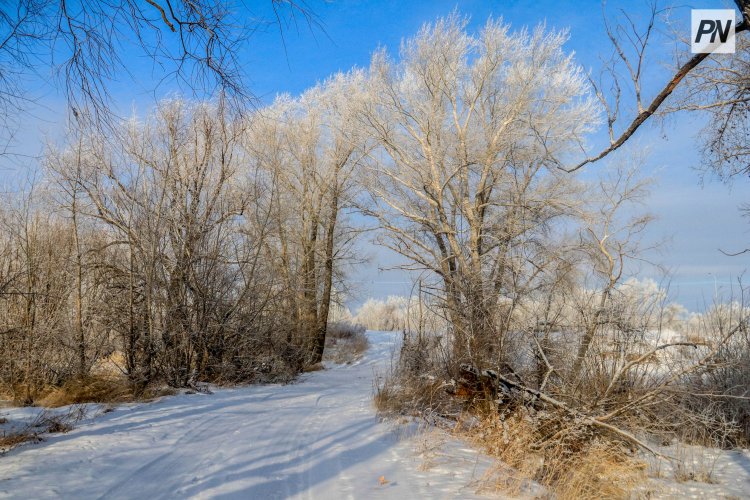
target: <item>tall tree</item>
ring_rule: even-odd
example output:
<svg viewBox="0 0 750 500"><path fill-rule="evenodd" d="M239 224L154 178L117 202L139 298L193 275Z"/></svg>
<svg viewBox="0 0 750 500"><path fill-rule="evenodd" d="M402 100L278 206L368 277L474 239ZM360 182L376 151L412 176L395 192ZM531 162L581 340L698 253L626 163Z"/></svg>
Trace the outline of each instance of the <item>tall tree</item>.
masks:
<svg viewBox="0 0 750 500"><path fill-rule="evenodd" d="M367 212L376 217L385 230L387 246L408 258L415 268L428 270L438 278L455 333L455 359L485 363L488 356L497 358L503 339L503 325L525 289L531 288L541 275L550 222L572 215L576 189L574 181L556 171L562 157L571 152L595 122L595 108L581 70L561 51L565 35L538 30L514 33L498 21L490 21L476 37L465 33L466 21L454 15L422 28L417 36L403 45L400 62L393 62L382 52L373 57L373 102L365 117L371 133L377 139L380 154L368 180L373 205Z"/></svg>
<svg viewBox="0 0 750 500"><path fill-rule="evenodd" d="M298 291L289 300L293 307L298 339L308 351L310 364L318 363L322 358L334 286L340 262L344 261L352 233L344 230L341 214L351 204L354 173L369 153L369 142L358 121L366 99L364 73L359 70L346 74L340 74L307 91L298 100L283 96L268 108L259 110L254 118L247 147L255 163L273 188L267 200L273 210L275 223L274 239L278 245L274 252L279 268L289 284L289 289Z"/></svg>

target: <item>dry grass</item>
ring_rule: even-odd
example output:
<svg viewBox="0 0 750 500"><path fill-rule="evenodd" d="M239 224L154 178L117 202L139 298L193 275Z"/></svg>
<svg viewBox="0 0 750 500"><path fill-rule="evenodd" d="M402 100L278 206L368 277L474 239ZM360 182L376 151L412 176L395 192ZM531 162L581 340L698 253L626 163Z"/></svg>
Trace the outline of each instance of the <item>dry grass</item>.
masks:
<svg viewBox="0 0 750 500"><path fill-rule="evenodd" d="M33 403L36 405L51 408L88 403L101 403L110 404L137 401L147 401L177 393L176 389L160 385L151 385L136 392L133 385L125 377L117 376L88 376L90 377L67 380L62 386L49 386L39 391L35 396Z"/></svg>
<svg viewBox="0 0 750 500"><path fill-rule="evenodd" d="M132 387L124 377L106 377L102 376L69 380L61 386L51 388L34 402L47 407L56 407L93 402L102 403L112 403L134 401L134 396Z"/></svg>
<svg viewBox="0 0 750 500"><path fill-rule="evenodd" d="M126 375L126 368L127 363L124 353L120 351L114 351L108 355L97 360L91 368L90 374L94 376L115 377Z"/></svg>
<svg viewBox="0 0 750 500"><path fill-rule="evenodd" d="M563 438L558 445L541 449L537 446L540 430L532 417L520 410L504 420L490 414L471 427L457 426L458 432L475 445L484 449L490 455L498 459L501 472L494 475L495 489L508 494L521 495L532 481L542 485L560 499L628 498L634 488L645 481L645 464L637 460L625 449L616 443L595 439L575 445Z"/></svg>
<svg viewBox="0 0 750 500"><path fill-rule="evenodd" d="M402 379L387 376L375 385L374 403L379 412L386 415L414 415L446 426L455 417L454 433L497 459L497 465L483 480L483 488L507 495L524 495L540 486L559 499L628 498L635 489L646 481L646 464L636 459L631 450L618 440L595 434L563 420L564 416L551 414L542 417L522 406L514 409L502 419L495 408L486 401L462 402L447 395L443 383L426 377ZM560 432L556 440L545 439L551 432Z"/></svg>
<svg viewBox="0 0 750 500"><path fill-rule="evenodd" d="M560 499L609 498L622 498L629 497L634 488L646 480L645 465L622 450L605 442L598 442L575 456L556 462L561 476L555 478L551 485Z"/></svg>
<svg viewBox="0 0 750 500"><path fill-rule="evenodd" d="M72 380L59 387L48 387L34 403L47 408L69 407L61 410L42 409L31 421L10 421L5 418L0 419L0 455L23 443L43 441L43 434L66 433L72 430L77 423L86 416L90 409L85 403L112 403L136 401L149 401L159 397L177 394L175 389L163 386L149 386L136 396L124 377L89 377L85 379ZM101 413L112 411L112 407L105 407Z"/></svg>
<svg viewBox="0 0 750 500"><path fill-rule="evenodd" d="M85 407L74 405L63 413L54 413L49 410L42 411L32 420L25 422L17 422L18 425L14 426L6 419L3 425L10 424L10 429L3 430L0 439L0 453L6 453L17 446L29 442L39 442L43 441L42 434L62 433L66 433L72 430L75 424L85 417L87 412Z"/></svg>
<svg viewBox="0 0 750 500"><path fill-rule="evenodd" d="M374 405L378 412L387 415L399 414L404 405L401 395L397 389L388 383L384 383L384 384L376 386L373 401Z"/></svg>
<svg viewBox="0 0 750 500"><path fill-rule="evenodd" d="M387 377L376 381L374 399L374 404L379 413L386 416L405 415L423 417L430 421L433 416L459 416L462 407L461 403L447 395L443 384L438 380L426 377L422 378L417 377L400 380L391 377Z"/></svg>
<svg viewBox="0 0 750 500"><path fill-rule="evenodd" d="M28 442L39 442L43 440L36 432L19 432L0 436L0 454L5 453L19 445Z"/></svg>
<svg viewBox="0 0 750 500"><path fill-rule="evenodd" d="M673 475L676 481L681 482L691 481L712 484L716 483L715 473L716 465L719 456L714 450L708 449L702 446L688 445L680 443L676 446L675 455L677 459L673 465Z"/></svg>

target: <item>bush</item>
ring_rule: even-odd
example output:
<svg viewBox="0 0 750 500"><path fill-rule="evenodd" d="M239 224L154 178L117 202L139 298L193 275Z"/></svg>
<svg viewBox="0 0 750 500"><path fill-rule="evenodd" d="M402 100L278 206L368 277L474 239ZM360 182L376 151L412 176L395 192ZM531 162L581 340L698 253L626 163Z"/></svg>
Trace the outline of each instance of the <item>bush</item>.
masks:
<svg viewBox="0 0 750 500"><path fill-rule="evenodd" d="M363 336L366 330L364 326L345 321L329 323L327 330L327 339L349 339L359 335Z"/></svg>
<svg viewBox="0 0 750 500"><path fill-rule="evenodd" d="M398 356L388 373L376 380L374 402L377 409L383 415L398 415L421 416L430 421L443 417L457 418L465 407L463 403L451 397L447 391L451 383L444 381L449 371L442 355L441 338L426 335L416 336L405 335Z"/></svg>
<svg viewBox="0 0 750 500"><path fill-rule="evenodd" d="M748 444L750 421L750 403L746 389L750 380L750 345L746 309L737 305L731 313L723 308L705 312L698 329L695 316L691 317L692 329L682 328L674 321L675 330L662 330L653 318L661 313L657 306L649 306L646 311L636 304L631 309L618 307L606 321L601 321L578 372L573 369L585 330L583 320L556 324L536 321L527 327L520 320L506 333L501 350L488 351L484 365L456 365L451 336L405 335L399 358L390 373L376 384L375 404L381 413L419 415L434 423L446 419L463 424L456 427L512 469L510 490L537 481L559 498L626 497L645 474L639 453L646 452L663 459L656 446L675 440L712 446L733 447ZM688 334L694 337L699 332L702 343L690 342Z"/></svg>
<svg viewBox="0 0 750 500"><path fill-rule="evenodd" d="M325 359L340 364L353 362L360 358L367 349L369 344L364 327L360 325L354 325L347 322L329 323L326 339L326 346L324 354Z"/></svg>

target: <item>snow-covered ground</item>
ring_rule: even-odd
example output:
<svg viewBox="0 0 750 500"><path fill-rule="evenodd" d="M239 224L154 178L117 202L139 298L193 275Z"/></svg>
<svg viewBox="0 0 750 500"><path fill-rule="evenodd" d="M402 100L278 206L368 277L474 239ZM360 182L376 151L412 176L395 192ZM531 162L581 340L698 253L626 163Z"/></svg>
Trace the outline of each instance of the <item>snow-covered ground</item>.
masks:
<svg viewBox="0 0 750 500"><path fill-rule="evenodd" d="M121 406L110 412L84 420L68 433L50 435L44 443L19 446L0 459L0 496L18 498L240 498L247 499L298 498L472 498L491 460L443 434L424 434L377 419L372 403L373 377L387 370L398 334L368 331L371 346L362 359L350 365L335 365L324 371L306 374L296 383L284 386L272 385L217 390L212 394L182 394L156 402ZM30 409L7 409L0 414L11 420L33 417Z"/></svg>
<svg viewBox="0 0 750 500"><path fill-rule="evenodd" d="M387 371L399 335L385 332L367 332L371 346L360 360L350 365L329 365L327 370L305 374L295 384L258 386L217 390L212 394L181 394L155 402L118 406L114 411L102 413L103 407L91 404L88 416L69 433L48 435L45 442L23 445L0 457L0 497L35 499L48 498L237 498L248 499L303 498L331 499L346 498L473 498L491 488L491 482L482 480L498 473L491 460L440 430L420 431L416 425L379 421L372 406L373 378ZM750 452L674 446L662 450L684 461L678 469L668 463L651 464L652 478L638 491L651 498L750 498ZM6 430L35 420L42 410L31 408L7 408L0 411ZM72 412L64 407L55 413Z"/></svg>
<svg viewBox="0 0 750 500"><path fill-rule="evenodd" d="M679 444L666 447L659 447L661 451L679 460L677 462L657 461L652 457L648 460L650 464L649 473L653 478L643 491L651 491L651 498L678 499L739 499L750 498L750 452L746 450L726 450Z"/></svg>

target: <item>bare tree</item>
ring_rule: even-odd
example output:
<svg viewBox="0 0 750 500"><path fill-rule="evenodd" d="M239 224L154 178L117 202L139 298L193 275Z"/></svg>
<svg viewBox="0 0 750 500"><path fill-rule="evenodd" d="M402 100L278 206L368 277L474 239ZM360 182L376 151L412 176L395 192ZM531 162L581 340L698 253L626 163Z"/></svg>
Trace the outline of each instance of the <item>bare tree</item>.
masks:
<svg viewBox="0 0 750 500"><path fill-rule="evenodd" d="M600 194L592 196L592 202L598 206L596 212L586 217L585 228L582 232L580 250L587 255L587 261L591 263L596 282L596 297L586 296L582 311L588 310L588 304L594 304L590 314L584 314L584 330L573 363L570 376L576 382L595 336L602 326L617 320L612 307L613 297L625 278L626 266L640 256L644 249L640 248L638 237L652 219L649 215L639 215L623 220L621 213L630 205L642 199L646 193L646 181L637 179L635 169L631 168L625 171L619 170L612 179L600 181L597 191Z"/></svg>
<svg viewBox="0 0 750 500"><path fill-rule="evenodd" d="M372 59L373 101L364 119L379 145L368 180L372 206L365 211L378 219L384 231L383 244L410 259L412 269L428 270L440 279L439 289L454 328L455 359L484 363L502 358L502 344L509 318L526 291L534 288L545 271L546 250L551 244L550 224L573 216L577 190L574 180L555 171L562 157L571 152L595 121L594 103L587 96L587 84L579 68L560 50L566 36L559 33L546 34L542 29L512 33L500 22L490 21L477 37L465 33L465 21L455 15L424 27L416 37L403 44L400 62L392 62L382 51Z"/></svg>
<svg viewBox="0 0 750 500"><path fill-rule="evenodd" d="M45 203L43 192L36 183L32 183L27 191L6 200L3 208L2 231L7 251L2 262L6 282L0 299L3 305L0 321L2 325L4 354L2 360L2 387L11 397L27 405L34 401L38 387L60 381L77 372L76 355L78 349L64 334L70 324L66 321L69 304L68 296L73 290L70 274L72 257L75 253L71 234Z"/></svg>
<svg viewBox="0 0 750 500"><path fill-rule="evenodd" d="M201 97L219 92L243 100L250 97L238 57L240 49L248 45L251 33L261 25L275 23L283 30L287 22L302 18L310 27L318 25L317 18L304 2L284 0L269 0L273 14L271 19L254 18L230 2L205 0L148 0L141 2L131 0L115 3L100 1L74 3L45 0L20 0L0 7L0 117L9 132L13 131L14 115L23 111L34 97L26 92L21 81L36 74L45 78L54 73L58 85L63 89L72 112L77 118L116 129L111 108L110 84L134 71L128 59L131 52L147 57L162 74L161 81L177 82ZM2 137L9 142L13 137Z"/></svg>
<svg viewBox="0 0 750 500"><path fill-rule="evenodd" d="M78 142L67 157L61 157L51 152L47 157L48 167L57 174L56 179L63 199L59 200L59 205L67 211L71 219L75 258L75 292L74 321L75 335L78 345L78 371L81 379L87 374L88 370L86 351L87 344L84 323L88 323L84 317L83 293L84 279L84 249L81 232L81 205L84 195L81 183L83 160L82 155L86 153L83 149L82 136L78 133Z"/></svg>
<svg viewBox="0 0 750 500"><path fill-rule="evenodd" d="M267 201L273 210L276 227L274 238L278 246L274 251L279 268L285 276L290 290L297 290L296 296L288 297L294 308L298 334L310 354L309 363L316 364L322 359L335 279L356 232L346 226L341 214L352 202L353 174L368 152L368 140L356 120L365 100L365 76L360 70L347 74L339 74L305 93L296 101L284 96L267 109L259 110L253 121L253 131L249 138L247 147L272 188Z"/></svg>

